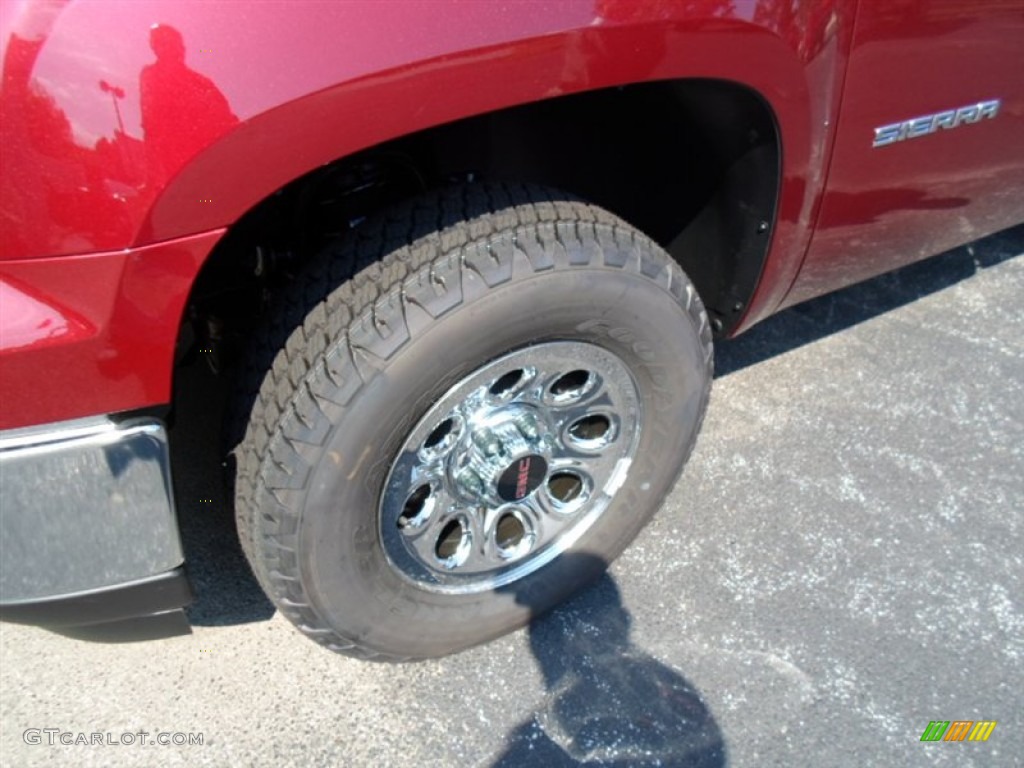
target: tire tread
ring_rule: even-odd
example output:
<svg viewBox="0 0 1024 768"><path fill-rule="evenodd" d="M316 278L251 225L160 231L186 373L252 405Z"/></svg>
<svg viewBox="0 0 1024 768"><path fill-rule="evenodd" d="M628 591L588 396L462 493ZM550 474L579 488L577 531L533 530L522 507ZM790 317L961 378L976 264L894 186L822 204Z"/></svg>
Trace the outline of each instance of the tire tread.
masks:
<svg viewBox="0 0 1024 768"><path fill-rule="evenodd" d="M301 633L330 650L363 659L394 662L407 660L367 648L327 627L307 598L298 575L297 539L299 525L298 504L287 504L288 497L300 495L314 468L307 456L321 447L331 431L317 428L331 412L336 416L410 336L410 316L439 317L465 300L463 289L472 276L491 287L512 277L515 269L527 268L535 272L596 266L633 272L658 283L674 296L699 331L707 371L706 404L712 375L711 329L696 290L677 264L649 239L607 211L574 198L529 185L489 183L443 188L372 217L313 259L298 278L285 289L277 307L254 336L247 364L236 387L228 433L236 463L235 492L237 527L243 549L261 586Z"/></svg>

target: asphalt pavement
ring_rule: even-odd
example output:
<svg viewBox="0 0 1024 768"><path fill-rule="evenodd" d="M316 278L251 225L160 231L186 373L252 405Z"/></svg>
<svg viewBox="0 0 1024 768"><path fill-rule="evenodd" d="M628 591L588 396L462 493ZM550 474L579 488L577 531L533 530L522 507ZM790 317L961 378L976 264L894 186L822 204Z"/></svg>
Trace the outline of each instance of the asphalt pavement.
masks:
<svg viewBox="0 0 1024 768"><path fill-rule="evenodd" d="M597 585L524 631L446 659L397 666L358 662L332 654L299 636L259 592L240 554L210 446L220 403L213 395L183 403L176 438L176 485L189 564L198 595L189 636L117 644L89 641L16 625L0 625L0 764L7 765L507 766L612 765L719 766L1024 765L1024 226L779 314L716 350L716 378L708 420L683 479L652 524ZM922 732L934 720L996 720L988 742L921 742ZM201 733L202 744L142 744L140 733L175 740ZM198 365L188 375L198 381L208 375Z"/></svg>

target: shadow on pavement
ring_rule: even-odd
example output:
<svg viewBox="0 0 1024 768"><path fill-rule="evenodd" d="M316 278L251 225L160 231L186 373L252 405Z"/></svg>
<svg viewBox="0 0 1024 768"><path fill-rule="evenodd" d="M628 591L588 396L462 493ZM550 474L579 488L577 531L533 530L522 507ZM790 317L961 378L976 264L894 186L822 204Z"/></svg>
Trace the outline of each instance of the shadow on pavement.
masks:
<svg viewBox="0 0 1024 768"><path fill-rule="evenodd" d="M68 627L48 628L53 632L73 639L104 644L115 644L141 642L146 642L158 639L191 634L191 626L181 609L162 613L94 625Z"/></svg>
<svg viewBox="0 0 1024 768"><path fill-rule="evenodd" d="M989 267L999 264L1024 252L1024 224L900 269L803 303L770 317L736 339L716 342L715 375L721 377L818 340L952 286Z"/></svg>
<svg viewBox="0 0 1024 768"><path fill-rule="evenodd" d="M697 690L677 673L632 644L629 637L631 617L623 606L615 581L606 573L595 585L555 611L530 623L529 642L543 674L547 694L544 705L510 734L504 752L493 762L494 768L584 766L686 766L696 768L709 768L726 765L725 748L720 730ZM565 557L594 560L592 555L572 554ZM523 594L517 592L517 602L524 602Z"/></svg>

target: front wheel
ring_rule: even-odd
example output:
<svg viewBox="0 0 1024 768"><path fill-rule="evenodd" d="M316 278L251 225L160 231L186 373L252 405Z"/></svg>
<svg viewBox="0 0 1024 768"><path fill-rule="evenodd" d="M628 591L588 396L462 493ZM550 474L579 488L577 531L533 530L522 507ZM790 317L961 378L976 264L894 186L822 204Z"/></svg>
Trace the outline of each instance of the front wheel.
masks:
<svg viewBox="0 0 1024 768"><path fill-rule="evenodd" d="M551 191L500 185L471 185L436 192L368 221L312 263L257 346L277 351L269 370L254 369L262 379L238 453L237 510L240 535L257 577L282 612L303 632L335 651L390 660L441 656L488 640L521 626L592 580L626 547L661 504L691 451L706 407L711 377L711 342L707 319L692 284L658 245L605 211Z"/></svg>

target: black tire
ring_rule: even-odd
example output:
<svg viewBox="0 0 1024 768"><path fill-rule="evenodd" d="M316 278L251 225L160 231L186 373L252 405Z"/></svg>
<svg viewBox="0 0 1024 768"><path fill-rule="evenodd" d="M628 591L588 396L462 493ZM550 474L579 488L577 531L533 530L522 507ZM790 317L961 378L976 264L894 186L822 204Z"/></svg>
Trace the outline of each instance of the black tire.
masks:
<svg viewBox="0 0 1024 768"><path fill-rule="evenodd" d="M606 211L555 192L528 187L489 184L453 187L410 202L364 223L317 258L288 290L287 299L258 339L248 380L253 393L246 434L237 448L236 506L239 535L257 577L278 608L306 635L336 652L389 661L440 656L484 642L521 626L595 578L626 547L661 504L691 452L706 408L712 374L711 336L705 311L692 285L672 259L652 241ZM384 555L378 528L378 505L391 462L414 423L461 377L500 355L547 339L593 343L616 354L631 372L647 415L627 478L598 519L568 551L507 587L468 594L442 594L422 589L400 577Z"/></svg>

